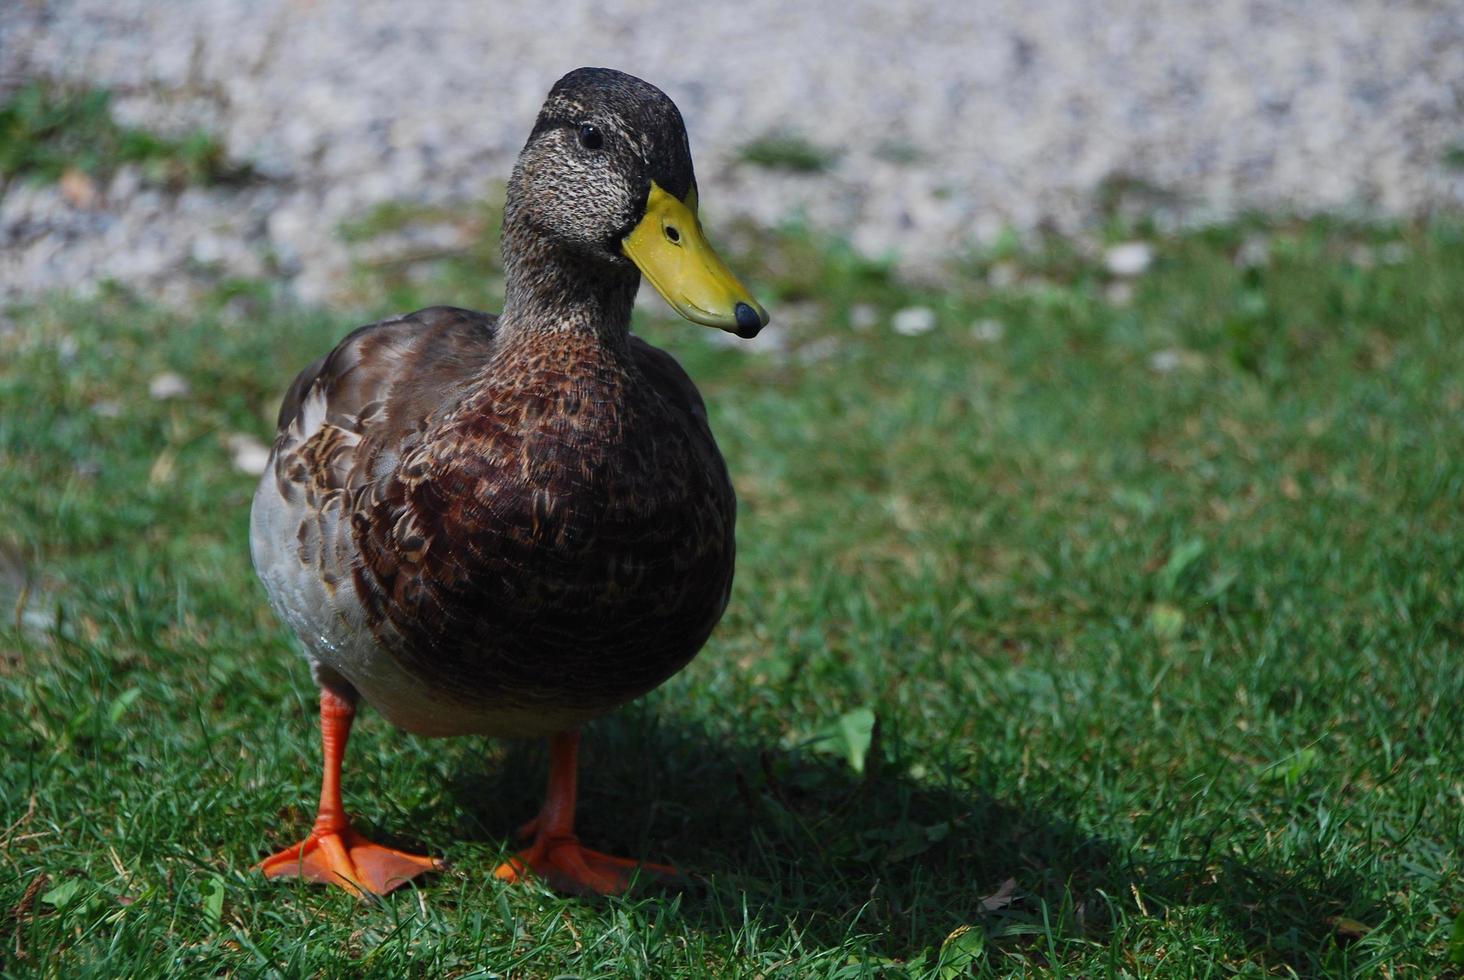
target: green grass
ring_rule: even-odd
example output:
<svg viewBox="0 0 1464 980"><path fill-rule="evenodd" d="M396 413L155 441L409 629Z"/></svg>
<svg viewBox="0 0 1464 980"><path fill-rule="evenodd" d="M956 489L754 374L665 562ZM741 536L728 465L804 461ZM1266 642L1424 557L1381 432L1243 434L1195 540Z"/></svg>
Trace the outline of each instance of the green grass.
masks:
<svg viewBox="0 0 1464 980"><path fill-rule="evenodd" d="M740 149L739 158L745 163L768 169L789 171L797 173L812 174L822 173L832 168L838 162L839 152L813 143L803 136L793 133L772 133L753 140Z"/></svg>
<svg viewBox="0 0 1464 980"><path fill-rule="evenodd" d="M106 90L68 87L38 80L21 87L0 103L0 190L14 177L53 183L71 169L99 179L107 179L122 165L138 165L144 180L174 186L236 182L250 178L249 168L227 161L222 145L212 136L199 130L175 139L116 123L111 113L111 93Z"/></svg>
<svg viewBox="0 0 1464 980"><path fill-rule="evenodd" d="M764 236L746 270L775 311L819 304L780 355L719 347L694 325L652 317L641 329L678 354L704 390L741 495L739 574L730 611L701 658L655 694L587 730L579 830L594 847L676 862L694 877L685 891L588 902L490 881L512 828L536 809L546 756L541 745L406 737L366 711L352 740L344 789L365 831L446 856L451 870L377 903L258 879L248 865L307 830L319 778L313 690L249 567L245 525L253 481L230 467L229 434L267 435L281 389L358 318L290 309L252 286L183 316L110 294L81 305L59 299L14 312L0 340L0 580L10 584L0 660L0 962L8 975L553 976L1441 976L1463 952L1464 522L1464 227L1448 223L1373 232L1321 222L1218 229L1158 243L1158 260L1126 306L1110 303L1099 263L1062 244L1000 257L1020 274L1001 290L986 286L979 256L942 292L903 286L883 267L797 232ZM494 277L450 262L369 302L493 303ZM931 333L897 336L889 314L917 302L937 313ZM150 401L146 380L166 369L190 379L192 397ZM1267 266L1238 269L1233 256L1256 233L1271 240Z"/></svg>

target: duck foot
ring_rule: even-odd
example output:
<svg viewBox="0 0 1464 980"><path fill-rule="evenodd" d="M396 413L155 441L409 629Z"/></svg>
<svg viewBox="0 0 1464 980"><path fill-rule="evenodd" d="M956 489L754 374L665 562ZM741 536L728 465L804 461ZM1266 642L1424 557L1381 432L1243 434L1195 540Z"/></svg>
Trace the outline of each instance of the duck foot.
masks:
<svg viewBox="0 0 1464 980"><path fill-rule="evenodd" d="M557 891L583 895L616 895L624 893L635 880L668 883L681 880L680 872L672 866L638 861L609 855L586 848L573 836L563 837L540 837L531 845L500 865L494 872L495 878L510 883L522 883L531 875L541 878Z"/></svg>
<svg viewBox="0 0 1464 980"><path fill-rule="evenodd" d="M304 841L264 859L256 867L270 878L300 877L315 882L337 885L359 896L365 893L383 895L428 871L441 870L441 861L431 857L411 854L374 843L348 826L342 830L330 832L314 832Z"/></svg>
<svg viewBox="0 0 1464 980"><path fill-rule="evenodd" d="M584 847L573 832L576 802L578 731L571 731L552 736L549 779L544 803L538 815L519 828L518 837L533 837L533 843L495 869L495 878L510 883L523 882L531 875L543 878L554 890L584 895L614 895L624 893L636 879L667 883L683 880L677 868L607 855Z"/></svg>
<svg viewBox="0 0 1464 980"><path fill-rule="evenodd" d="M386 893L425 872L443 867L437 859L403 852L374 843L352 828L343 808L340 786L341 766L355 713L353 700L323 686L320 698L321 734L324 760L321 795L314 828L304 841L268 857L254 867L270 878L293 877L339 886L358 896Z"/></svg>

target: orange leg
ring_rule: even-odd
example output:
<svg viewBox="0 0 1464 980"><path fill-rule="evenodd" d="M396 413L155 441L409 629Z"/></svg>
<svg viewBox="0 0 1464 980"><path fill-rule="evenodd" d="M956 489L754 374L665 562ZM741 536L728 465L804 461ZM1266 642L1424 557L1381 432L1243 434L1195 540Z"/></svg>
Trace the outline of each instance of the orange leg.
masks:
<svg viewBox="0 0 1464 980"><path fill-rule="evenodd" d="M337 885L359 896L365 893L384 894L426 871L440 869L441 863L433 858L410 854L373 843L352 829L343 807L340 789L341 766L355 711L353 704L323 688L320 701L324 769L318 813L311 833L304 841L264 859L256 866L268 877L302 877L312 881Z"/></svg>
<svg viewBox="0 0 1464 980"><path fill-rule="evenodd" d="M533 835L533 844L496 868L495 877L510 882L521 882L531 873L544 879L555 889L574 893L607 895L624 893L639 870L641 878L680 878L679 872L673 867L605 855L582 846L573 831L577 785L577 753L580 737L577 731L552 736L549 781L544 803L537 817L519 830L522 835Z"/></svg>

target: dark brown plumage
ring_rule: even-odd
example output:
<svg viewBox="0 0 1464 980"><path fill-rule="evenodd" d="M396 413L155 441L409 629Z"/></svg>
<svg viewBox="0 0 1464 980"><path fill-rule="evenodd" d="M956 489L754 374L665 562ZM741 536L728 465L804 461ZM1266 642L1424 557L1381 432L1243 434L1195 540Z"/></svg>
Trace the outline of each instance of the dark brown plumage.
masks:
<svg viewBox="0 0 1464 980"><path fill-rule="evenodd" d="M630 313L643 269L686 315L741 332L767 318L703 243L695 213L695 180L681 116L665 94L630 75L584 68L556 83L512 175L504 217L506 300L501 317L440 306L360 328L296 378L283 403L271 464L256 496L251 531L255 563L280 614L300 635L335 719L364 697L400 727L427 734L547 735L561 733L656 686L696 655L726 607L733 574L735 499L700 396L675 359L629 334ZM601 866L585 875L583 852L569 872L541 854L546 870L592 890L612 890L625 873ZM377 891L359 860L354 869L331 864L317 876ZM265 871L286 875L322 835L318 832ZM567 847L563 827L540 850ZM329 789L332 728L324 709Z"/></svg>
<svg viewBox="0 0 1464 980"><path fill-rule="evenodd" d="M724 609L732 577L735 500L698 393L672 357L627 334L615 345L571 331L527 331L505 340L490 315L437 307L359 330L298 380L282 410L274 486L284 500L298 502L301 569L349 582L376 645L439 692L445 711L458 702L475 716L502 707L533 709L546 729L510 734L546 734L564 727L553 719L599 713L655 687L695 655ZM311 397L325 401L325 422L307 439L292 433ZM335 511L330 530L321 526L324 510ZM351 555L344 567L327 556Z"/></svg>

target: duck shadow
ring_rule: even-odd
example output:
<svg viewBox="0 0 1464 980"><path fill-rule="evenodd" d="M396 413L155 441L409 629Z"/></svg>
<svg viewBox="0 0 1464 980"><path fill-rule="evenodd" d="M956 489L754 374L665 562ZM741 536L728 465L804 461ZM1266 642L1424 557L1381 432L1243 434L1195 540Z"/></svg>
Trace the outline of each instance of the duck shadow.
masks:
<svg viewBox="0 0 1464 980"><path fill-rule="evenodd" d="M1161 860L1095 832L1061 813L1080 810L1078 796L1035 804L942 782L939 759L920 778L876 760L860 775L841 760L798 749L749 729L714 730L697 719L668 715L662 706L630 708L587 727L581 750L578 834L594 849L674 864L686 875L679 915L704 928L739 928L747 915L759 918L763 931L795 929L803 942L834 947L852 934L878 934L882 955L907 958L939 943L959 925L979 924L996 943L994 951L1020 948L1029 959L1046 955L1045 928L1060 936L1105 944L1119 923L1167 918L1174 909L1218 910L1251 952L1268 965L1306 971L1327 943L1347 944L1352 937L1337 932L1337 917L1364 918L1383 901L1363 879L1310 868L1276 868L1214 855L1208 841L1195 841L1186 857ZM447 787L461 839L504 844L540 804L549 756L543 742L502 741L488 763L479 752L454 756Z"/></svg>

